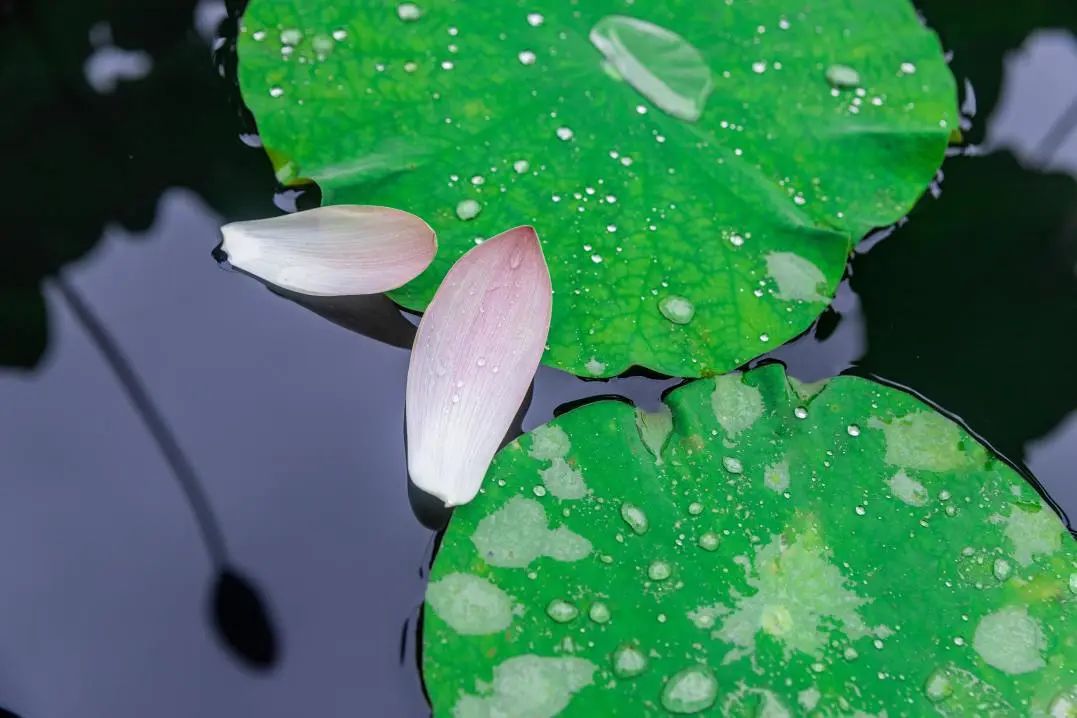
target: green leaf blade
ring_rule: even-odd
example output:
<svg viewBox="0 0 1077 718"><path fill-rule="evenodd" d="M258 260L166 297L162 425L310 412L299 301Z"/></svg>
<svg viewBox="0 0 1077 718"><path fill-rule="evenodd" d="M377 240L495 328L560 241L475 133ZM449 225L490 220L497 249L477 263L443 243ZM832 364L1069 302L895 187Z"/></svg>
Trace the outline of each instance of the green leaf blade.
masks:
<svg viewBox="0 0 1077 718"><path fill-rule="evenodd" d="M409 309L423 309L452 262L476 242L513 226L533 224L542 238L556 293L547 363L584 376L612 377L637 364L670 375L697 376L726 372L805 330L833 295L852 245L871 228L893 223L911 208L939 166L957 117L955 84L935 35L922 26L908 0L875 0L868 9L853 0L830 0L793 13L779 0L726 5L683 1L643 7L602 0L573 9L551 1L475 5L443 0L423 4L420 19L404 22L390 5L348 0L318 10L292 0L254 0L246 13L240 44L242 90L283 180L310 178L320 183L326 202L395 206L425 218L439 234L439 255L426 273L391 296ZM765 258L772 253L794 253L823 277L810 300L779 298ZM639 30L619 35L626 51L596 48L594 38L612 38L629 12L633 21L668 32L641 44ZM667 296L685 297L695 309L689 322L672 322L659 308ZM835 64L854 68L861 86L835 89L826 77ZM303 39L284 49L279 39L282 29L299 29Z"/></svg>
<svg viewBox="0 0 1077 718"><path fill-rule="evenodd" d="M513 623L501 632L478 637L457 634L429 606L425 614L424 676L436 713L450 715L463 695L486 697L497 666L519 655L582 659L595 667L592 683L578 689L561 711L534 716L661 715L695 704L686 697L709 695L700 675L680 691L670 687L674 677L701 665L716 680L716 699L699 715L756 715L753 710L826 715L906 709L912 714L1045 715L1077 685L1077 547L1055 514L1022 478L956 425L907 394L862 379L842 376L821 387L804 387L772 364L748 373L695 382L670 393L672 429L655 431L663 420L644 422L630 405L604 401L574 410L508 446L497 456L477 501L456 510L435 563L431 580L459 571L481 576L514 598ZM525 561L489 563L475 541L478 527L514 502L528 502L547 536L571 535L591 549L557 556L530 551ZM565 501L544 490L542 472L557 460L572 468L587 487L587 495ZM526 522L515 521L483 536L482 546L513 545ZM577 609L564 623L553 620L546 608L556 599ZM601 622L589 617L597 603Z"/></svg>

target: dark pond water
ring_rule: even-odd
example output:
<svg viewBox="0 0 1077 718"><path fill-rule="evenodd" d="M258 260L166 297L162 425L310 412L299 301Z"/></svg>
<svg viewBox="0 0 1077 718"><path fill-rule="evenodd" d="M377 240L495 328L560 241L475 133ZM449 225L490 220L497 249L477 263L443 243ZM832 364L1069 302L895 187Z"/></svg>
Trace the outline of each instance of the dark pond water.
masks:
<svg viewBox="0 0 1077 718"><path fill-rule="evenodd" d="M309 199L274 187L271 170L245 121L231 77L229 43L215 39L220 22L226 37L238 8L208 1L58 0L35 3L0 0L0 83L6 103L0 118L7 182L0 284L0 661L0 704L26 718L241 716L422 716L428 714L416 668L414 628L433 536L410 513L405 476L402 416L407 350L347 331L216 266L210 255L222 222L270 215ZM878 377L919 393L955 416L1039 482L1060 508L1077 515L1077 46L1077 5L1050 0L988 4L925 0L922 10L953 52L975 151L948 159L941 183L902 225L862 243L834 305L808 334L772 354L808 380L846 372ZM674 381L636 377L589 383L544 368L537 378L524 428L545 422L560 404L598 394L622 394L650 407Z"/></svg>

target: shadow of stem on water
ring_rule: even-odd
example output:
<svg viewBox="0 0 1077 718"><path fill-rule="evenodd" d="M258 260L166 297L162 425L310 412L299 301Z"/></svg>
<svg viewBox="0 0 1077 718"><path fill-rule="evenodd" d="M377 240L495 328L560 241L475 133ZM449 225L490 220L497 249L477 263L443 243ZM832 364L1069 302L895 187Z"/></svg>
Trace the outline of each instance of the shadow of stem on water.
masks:
<svg viewBox="0 0 1077 718"><path fill-rule="evenodd" d="M216 575L211 592L210 607L211 621L223 643L246 665L257 670L268 670L278 662L280 653L279 641L265 601L249 578L231 566L223 533L207 496L189 460L139 377L106 326L63 273L58 273L53 281L65 303L98 350L116 378L137 414L157 445L184 495L195 521Z"/></svg>

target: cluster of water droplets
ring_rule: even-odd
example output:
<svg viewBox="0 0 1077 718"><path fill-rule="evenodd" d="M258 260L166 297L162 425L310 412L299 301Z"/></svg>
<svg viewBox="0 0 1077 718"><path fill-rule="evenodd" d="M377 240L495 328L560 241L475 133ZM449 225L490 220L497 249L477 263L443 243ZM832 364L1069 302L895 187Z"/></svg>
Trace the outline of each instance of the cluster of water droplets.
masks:
<svg viewBox="0 0 1077 718"><path fill-rule="evenodd" d="M678 714L694 713L707 709L715 703L718 693L718 683L712 670L703 663L691 663L665 679L660 699L661 706L668 712ZM593 599L589 604L562 597L555 597L546 604L545 613L549 620L559 625L568 625L581 620L588 621L597 627L606 625L617 618L605 600ZM609 669L618 680L630 680L649 671L651 660L648 651L635 640L620 643L609 655ZM645 510L639 505L625 501L616 510L631 536L644 537L652 530L651 522ZM641 568L646 585L663 585L672 582L675 572L674 563L663 559L651 559ZM720 540L715 531L703 531L697 541L698 551L713 552L719 548ZM688 517L702 517L706 512L705 504L694 500L685 507ZM664 623L668 620L666 614L657 614L658 623ZM601 556L604 563L612 563L612 557ZM618 532L617 537L622 544L626 539Z"/></svg>

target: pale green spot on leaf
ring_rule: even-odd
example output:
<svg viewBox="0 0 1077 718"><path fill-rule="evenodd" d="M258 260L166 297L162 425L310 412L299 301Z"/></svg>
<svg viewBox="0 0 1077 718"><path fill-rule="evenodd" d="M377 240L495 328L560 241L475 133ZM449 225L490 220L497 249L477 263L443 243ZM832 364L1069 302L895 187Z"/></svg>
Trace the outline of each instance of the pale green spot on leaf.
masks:
<svg viewBox="0 0 1077 718"><path fill-rule="evenodd" d="M571 562L578 561L590 554L592 547L589 541L564 526L551 530L547 525L547 516L542 506L537 500L514 497L498 511L486 517L478 524L471 538L475 548L488 565L502 567L526 567L539 557L548 557L560 561Z"/></svg>
<svg viewBox="0 0 1077 718"><path fill-rule="evenodd" d="M788 379L789 386L800 399L804 401L809 400L823 390L827 385L830 380L824 379L813 382L804 382L794 377L790 376Z"/></svg>
<svg viewBox="0 0 1077 718"><path fill-rule="evenodd" d="M567 463L564 459L554 458L550 466L540 472L543 483L551 495L562 500L574 500L582 498L587 495L588 490L582 474Z"/></svg>
<svg viewBox="0 0 1077 718"><path fill-rule="evenodd" d="M763 481L766 488L779 493L786 491L789 487L791 482L789 464L787 460L783 460L765 468Z"/></svg>
<svg viewBox="0 0 1077 718"><path fill-rule="evenodd" d="M748 428L762 415L764 407L761 393L758 388L745 383L740 372L716 377L714 381L714 390L711 397L711 404L715 417L728 436L735 439L738 434Z"/></svg>
<svg viewBox="0 0 1077 718"><path fill-rule="evenodd" d="M493 684L479 695L463 695L453 708L453 718L552 718L560 714L569 704L575 694L592 683L597 666L585 659L573 657L543 657L535 655L523 655L507 659L493 669Z"/></svg>
<svg viewBox="0 0 1077 718"><path fill-rule="evenodd" d="M911 506L921 507L927 504L929 500L929 493L922 483L910 477L902 468L890 478L887 483L892 494L901 501Z"/></svg>
<svg viewBox="0 0 1077 718"><path fill-rule="evenodd" d="M773 692L765 689L743 686L735 692L729 695L723 702L723 715L739 718L790 718L792 714Z"/></svg>
<svg viewBox="0 0 1077 718"><path fill-rule="evenodd" d="M948 419L932 411L923 409L886 422L874 417L868 422L871 428L883 430L886 442L886 463L908 469L915 469L939 472L952 470L970 463L970 457L963 452L961 446L961 432L958 426Z"/></svg>
<svg viewBox="0 0 1077 718"><path fill-rule="evenodd" d="M1005 520L1004 533L1013 546L1013 555L1017 562L1023 566L1029 565L1037 556L1053 554L1061 548L1065 529L1059 523L1053 511L1039 502L1033 511L1014 504Z"/></svg>
<svg viewBox="0 0 1077 718"><path fill-rule="evenodd" d="M967 718L972 715L981 718L1009 718L1018 714L997 688L978 677L968 670L950 663L934 669L925 680L923 687L924 694L933 705L934 712L946 718Z"/></svg>
<svg viewBox="0 0 1077 718"><path fill-rule="evenodd" d="M513 601L511 597L486 579L467 573L452 573L429 585L427 591L427 601L431 608L456 632L463 635L481 635L493 633L506 629L511 624L513 615Z"/></svg>
<svg viewBox="0 0 1077 718"><path fill-rule="evenodd" d="M1043 653L1046 647L1044 632L1038 621L1030 615L1025 606L1010 606L985 616L978 622L972 644L980 657L991 666L1009 674L1023 674L1042 668L1045 664Z"/></svg>
<svg viewBox="0 0 1077 718"><path fill-rule="evenodd" d="M776 298L785 301L826 302L827 298L819 292L826 284L827 278L817 266L808 260L790 252L771 252L766 257L767 273L776 284L777 290L774 294Z"/></svg>
<svg viewBox="0 0 1077 718"><path fill-rule="evenodd" d="M723 660L730 661L755 651L760 630L780 641L786 660L798 652L817 658L831 635L826 626L839 627L850 640L857 640L874 632L859 615L860 608L870 601L853 592L838 568L830 562L828 552L812 538L798 540L786 546L780 536L773 536L769 542L757 549L753 563L754 574L748 581L753 593L738 600L733 610L714 633L714 637L737 647Z"/></svg>
<svg viewBox="0 0 1077 718"><path fill-rule="evenodd" d="M1047 709L1077 682L1077 623L1070 586L1077 550L1058 518L1017 473L991 455L959 427L940 419L959 455L930 445L929 460L906 450L900 458L921 468L896 465L884 428L871 429L868 416L887 426L932 411L907 393L857 377L839 376L804 397L779 365L768 364L732 379L759 392L759 414L752 422L729 423L735 412L714 411L714 394L725 378L687 383L664 397L676 420L660 444L661 464L655 461L637 410L619 401L594 402L570 411L498 452L476 501L455 509L431 573L434 583L455 572L480 575L512 596L515 608L509 629L481 636L460 635L430 606L424 632L423 671L435 714L451 716L462 695L490 698L489 679L495 667L517 655L583 658L596 666L592 684L577 692L559 715L564 718L670 713L661 700L674 675L704 665L717 682L717 699L698 714L738 718L791 715L852 716L921 715L1054 718ZM572 502L533 494L539 472L550 467L558 457L586 477L588 494ZM572 563L548 559L546 542L560 530L587 544ZM574 606L572 619L560 624L546 613L554 599ZM785 491L780 469L785 462L792 480ZM737 459L742 473L730 472L726 459ZM685 683L680 699L700 694ZM864 428L857 438L847 430L853 422Z"/></svg>
<svg viewBox="0 0 1077 718"><path fill-rule="evenodd" d="M545 425L536 428L530 435L531 439L531 445L528 452L531 457L541 460L550 460L558 458L565 458L570 450L571 444L569 437L560 427L553 425Z"/></svg>
<svg viewBox="0 0 1077 718"><path fill-rule="evenodd" d="M647 412L637 408L636 415L636 422L640 437L647 449L655 458L657 464L662 464L662 449L672 430L672 414L665 404L660 409L654 412Z"/></svg>

